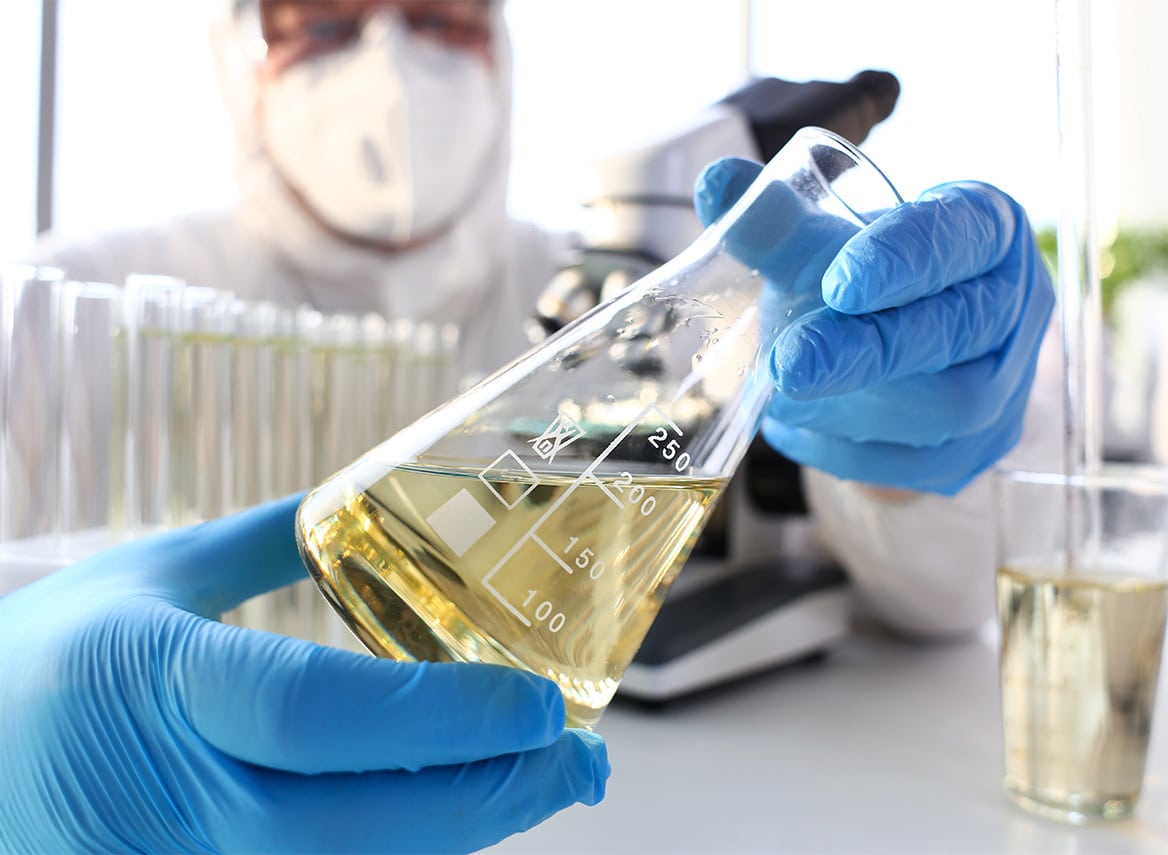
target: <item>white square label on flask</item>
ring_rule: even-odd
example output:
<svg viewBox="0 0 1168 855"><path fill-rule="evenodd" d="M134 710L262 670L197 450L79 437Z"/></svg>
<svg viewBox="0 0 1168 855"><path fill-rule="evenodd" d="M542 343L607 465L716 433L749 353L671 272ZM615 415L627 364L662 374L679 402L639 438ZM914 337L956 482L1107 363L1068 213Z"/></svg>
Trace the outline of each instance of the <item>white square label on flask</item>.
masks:
<svg viewBox="0 0 1168 855"><path fill-rule="evenodd" d="M471 495L467 490L463 489L427 517L427 521L438 536L447 544L457 557L463 556L495 524L495 520Z"/></svg>

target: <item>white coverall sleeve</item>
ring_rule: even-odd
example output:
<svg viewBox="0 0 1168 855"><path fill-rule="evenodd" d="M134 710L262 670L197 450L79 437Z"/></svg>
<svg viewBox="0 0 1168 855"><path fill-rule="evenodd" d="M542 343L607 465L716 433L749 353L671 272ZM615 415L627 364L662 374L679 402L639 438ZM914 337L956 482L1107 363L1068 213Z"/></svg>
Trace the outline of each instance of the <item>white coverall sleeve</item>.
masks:
<svg viewBox="0 0 1168 855"><path fill-rule="evenodd" d="M817 470L804 469L804 491L824 544L846 568L855 591L860 615L873 618L898 634L937 638L974 632L993 615L996 530L993 472L984 473L954 497L921 493L900 500L884 498L860 483L844 481ZM1038 372L1027 411L1022 441L999 465L1058 472L1061 459L1061 338L1048 333L1040 356Z"/></svg>
<svg viewBox="0 0 1168 855"><path fill-rule="evenodd" d="M982 475L955 497L919 494L902 501L881 499L856 482L842 480L817 470L804 469L804 489L824 543L846 569L855 591L859 614L872 617L895 632L913 636L959 635L975 630L991 615L993 603L994 535L993 492L990 476Z"/></svg>

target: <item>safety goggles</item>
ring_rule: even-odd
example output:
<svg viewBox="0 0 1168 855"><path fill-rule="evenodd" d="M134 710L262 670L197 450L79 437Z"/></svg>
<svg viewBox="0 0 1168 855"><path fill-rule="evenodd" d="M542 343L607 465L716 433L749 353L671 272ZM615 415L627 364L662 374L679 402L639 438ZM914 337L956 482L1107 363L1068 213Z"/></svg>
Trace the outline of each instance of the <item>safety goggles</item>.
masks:
<svg viewBox="0 0 1168 855"><path fill-rule="evenodd" d="M453 48L481 55L489 61L491 57L493 11L502 0L261 0L249 3L243 11L254 16L262 42L263 60L270 71L277 72L302 61L344 48L357 39L364 25L372 15L386 11L399 14L406 27L413 33Z"/></svg>

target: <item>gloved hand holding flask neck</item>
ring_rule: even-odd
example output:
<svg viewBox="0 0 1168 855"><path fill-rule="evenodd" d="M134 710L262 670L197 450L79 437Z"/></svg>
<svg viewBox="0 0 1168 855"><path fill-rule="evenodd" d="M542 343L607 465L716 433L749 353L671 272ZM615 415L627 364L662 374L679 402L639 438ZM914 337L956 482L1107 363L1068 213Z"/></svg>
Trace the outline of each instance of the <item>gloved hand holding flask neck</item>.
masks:
<svg viewBox="0 0 1168 855"><path fill-rule="evenodd" d="M794 136L730 212L679 256L482 382L391 438L312 492L300 509L298 532L303 556L326 596L361 640L379 655L402 659L486 661L525 668L555 680L565 695L569 723L591 726L609 702L703 523L757 430L773 386L766 365L776 335L805 304L838 251L867 222L864 213L895 207L901 200L884 176L849 143L824 131L810 128ZM755 261L749 251L765 245L771 253Z"/></svg>
<svg viewBox="0 0 1168 855"><path fill-rule="evenodd" d="M791 325L780 334L768 361L776 389L762 426L763 435L779 451L798 462L844 478L896 488L954 494L1007 453L1018 440L1044 334L1054 307L1054 292L1024 211L1015 201L989 184L965 182L942 185L880 217L874 224L848 240L817 281L800 283L796 290L806 297ZM699 217L710 223L727 211L757 176L762 166L736 158L713 163L698 180L695 197ZM784 257L760 219L758 228L743 232L733 250L773 281L773 299L786 300Z"/></svg>
<svg viewBox="0 0 1168 855"><path fill-rule="evenodd" d="M217 615L254 595L304 577L293 534L298 495L239 515L109 549L0 600L0 852L385 852L468 851L489 845L577 802L596 803L603 794L609 765L599 736L565 729L562 696L550 682L516 670L459 664L398 663L219 623Z"/></svg>

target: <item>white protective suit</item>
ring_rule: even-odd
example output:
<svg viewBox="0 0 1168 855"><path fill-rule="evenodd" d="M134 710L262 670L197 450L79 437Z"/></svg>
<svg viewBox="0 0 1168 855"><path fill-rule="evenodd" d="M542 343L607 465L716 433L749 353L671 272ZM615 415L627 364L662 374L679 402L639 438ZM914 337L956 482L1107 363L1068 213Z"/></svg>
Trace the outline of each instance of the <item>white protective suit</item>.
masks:
<svg viewBox="0 0 1168 855"><path fill-rule="evenodd" d="M22 261L64 268L70 278L119 283L133 273L169 274L195 284L230 290L241 298L295 305L306 303L321 311L378 312L388 317L458 324L468 369L486 373L521 352L527 343L520 323L532 313L537 294L549 282L570 242L565 236L548 234L505 217L508 152L505 129L488 176L454 228L438 241L394 257L356 247L323 231L293 201L262 148L251 115L250 91L228 57L224 62L234 83L228 89L240 130L239 203L234 209L183 216L146 228L109 232L74 241L50 236ZM943 636L971 631L989 619L993 607L994 547L991 484L984 476L954 499L924 494L904 501L884 500L861 487L818 472L805 472L805 488L828 550L845 564L863 607L894 630L912 635ZM510 55L499 9L496 71L503 91L510 89Z"/></svg>

